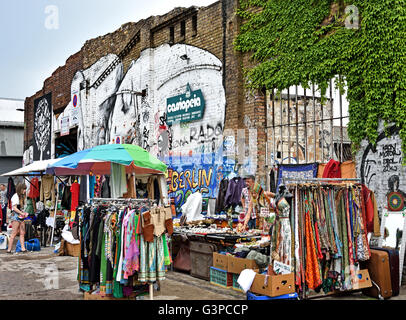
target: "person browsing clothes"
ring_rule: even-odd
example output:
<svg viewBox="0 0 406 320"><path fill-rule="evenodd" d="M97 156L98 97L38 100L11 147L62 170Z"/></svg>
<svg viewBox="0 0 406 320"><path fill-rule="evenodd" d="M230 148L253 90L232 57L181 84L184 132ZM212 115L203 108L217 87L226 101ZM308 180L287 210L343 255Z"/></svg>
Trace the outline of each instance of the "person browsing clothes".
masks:
<svg viewBox="0 0 406 320"><path fill-rule="evenodd" d="M9 246L6 253L12 253L12 248L14 239L19 233L20 237L21 250L23 253L27 252L25 245L25 224L24 220L29 214L21 210L24 206L26 190L26 185L20 182L16 187L16 192L11 199L12 211L10 219L12 226L12 233L10 237Z"/></svg>
<svg viewBox="0 0 406 320"><path fill-rule="evenodd" d="M244 231L248 225L248 229L256 229L256 222L258 211L258 207L261 203L260 198L266 198L267 201L262 201L270 203L269 197L274 198L275 194L271 192L267 192L262 189L258 183L255 183L255 176L249 175L244 178L246 186L242 191L241 200L244 210L245 214L244 223ZM265 206L265 203L261 204Z"/></svg>

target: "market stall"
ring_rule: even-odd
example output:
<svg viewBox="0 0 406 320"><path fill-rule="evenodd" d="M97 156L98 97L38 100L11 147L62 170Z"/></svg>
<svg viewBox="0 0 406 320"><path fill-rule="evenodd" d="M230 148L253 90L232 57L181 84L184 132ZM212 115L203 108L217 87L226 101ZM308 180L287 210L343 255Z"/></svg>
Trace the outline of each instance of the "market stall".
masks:
<svg viewBox="0 0 406 320"><path fill-rule="evenodd" d="M47 172L56 175L72 176L85 175L108 175L110 179L111 197L105 198L92 197L87 203L80 204L77 200L72 208L71 221L77 228L81 248L78 267L78 281L81 290L85 292L85 299L123 299L136 298L148 292L153 299L153 288L154 284L165 279L166 267L171 263L166 235L172 233L172 211L169 206L165 177L166 165L151 155L146 150L134 145L117 145L111 144L98 146L90 149L77 152L48 167ZM151 192L148 199L136 198L136 179L156 177L154 197ZM76 199L77 190L71 195Z"/></svg>
<svg viewBox="0 0 406 320"><path fill-rule="evenodd" d="M295 275L295 285L303 300L317 295L313 294L322 292L321 296L341 292L357 290L371 286L371 281L365 281L368 277L368 271L361 268L362 262L370 259L370 251L367 234L367 224L366 213L359 183L352 183L348 180L356 181L359 179L346 179L347 183L341 183L342 179L324 178L314 178L293 182L293 178L287 183L284 196L279 199L277 205L280 213L285 210L290 213L290 220L282 221L276 224L272 236L271 265L276 261L288 266Z"/></svg>
<svg viewBox="0 0 406 320"><path fill-rule="evenodd" d="M52 239L53 237L53 230L57 221L62 223L57 225L63 225L64 219L62 212L57 210L57 202L54 197L54 187L57 183L59 177L50 176L46 172L47 167L62 159L51 159L47 160L35 161L28 165L1 175L9 177L8 188L10 196L11 196L15 187L14 181L16 177L21 177L26 181L27 189L27 205L26 210L30 215L26 220L26 241L37 236L41 239L42 246L46 246L50 242L52 246L51 234L47 230L52 228Z"/></svg>
<svg viewBox="0 0 406 320"><path fill-rule="evenodd" d="M260 209L258 213L262 220L260 229L242 230L232 220L239 213L238 206L222 205L217 197L216 215L221 222L213 222L212 217L205 216L198 222L181 223L175 229L175 235L179 234L180 242L178 254L174 260L174 267L197 274L193 269L193 256L199 250L207 254L209 250L208 244L214 245L208 278L214 285L246 292L248 299L268 300L275 299L306 299L321 298L331 295L361 291L367 295L382 298L380 286L375 281L379 276L372 258L376 252L383 249L370 246L371 235L379 236L379 220L374 194L356 178L354 162L339 163L332 160L328 164L282 165L274 172L274 184L270 187L275 193L271 202L261 195L267 195L257 184L251 190L258 191L255 201ZM393 272L386 277L393 278L393 293L386 296L396 295L396 284L399 280L399 274L394 277ZM224 178L223 195L218 196L224 199L228 189ZM396 242L399 248L404 241L399 238Z"/></svg>
<svg viewBox="0 0 406 320"><path fill-rule="evenodd" d="M256 213L256 223L250 228L244 228L245 214L242 204L242 197L246 186L244 177L223 178L217 200L215 210L207 210L207 214L203 214L202 203L202 196L199 191L189 195L181 209L182 213L181 217L174 220L174 232L171 243L174 260L173 269L186 272L193 276L213 282L212 267L217 265L216 259L220 259L218 254L225 254L229 258L235 257L239 265L252 265L266 267L269 259L269 224L265 223L267 218L265 212L274 211L269 207Z"/></svg>

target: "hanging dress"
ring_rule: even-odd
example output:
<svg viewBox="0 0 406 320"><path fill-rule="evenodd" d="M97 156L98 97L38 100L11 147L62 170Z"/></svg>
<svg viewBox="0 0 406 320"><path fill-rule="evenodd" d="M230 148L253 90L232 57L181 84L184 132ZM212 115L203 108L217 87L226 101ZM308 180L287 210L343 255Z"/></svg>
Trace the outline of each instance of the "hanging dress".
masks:
<svg viewBox="0 0 406 320"><path fill-rule="evenodd" d="M288 265L291 265L291 243L292 239L291 234L291 229L289 217L290 211L290 206L288 202L285 198L281 198L277 204L277 211L276 226L275 230L276 234L276 246L274 250L279 258L277 260Z"/></svg>
<svg viewBox="0 0 406 320"><path fill-rule="evenodd" d="M307 284L310 289L315 289L319 287L322 283L320 276L319 264L317 258L313 232L311 218L310 213L311 215L310 203L305 195L305 221L306 255L306 280Z"/></svg>

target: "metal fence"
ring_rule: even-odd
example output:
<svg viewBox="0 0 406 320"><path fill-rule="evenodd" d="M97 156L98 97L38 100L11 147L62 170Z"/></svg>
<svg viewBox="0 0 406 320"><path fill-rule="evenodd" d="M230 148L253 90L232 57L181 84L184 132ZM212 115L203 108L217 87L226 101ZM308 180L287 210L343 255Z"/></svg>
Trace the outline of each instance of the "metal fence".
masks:
<svg viewBox="0 0 406 320"><path fill-rule="evenodd" d="M344 122L348 122L348 104L344 97L337 88L333 88L333 83L331 79L327 94L327 99L322 99L314 84L310 86L310 90L295 86L283 91L277 95L275 90L267 91L267 133L268 137L267 150L267 164L290 163L328 162L329 158L341 161L352 160L351 143L348 138L347 129Z"/></svg>

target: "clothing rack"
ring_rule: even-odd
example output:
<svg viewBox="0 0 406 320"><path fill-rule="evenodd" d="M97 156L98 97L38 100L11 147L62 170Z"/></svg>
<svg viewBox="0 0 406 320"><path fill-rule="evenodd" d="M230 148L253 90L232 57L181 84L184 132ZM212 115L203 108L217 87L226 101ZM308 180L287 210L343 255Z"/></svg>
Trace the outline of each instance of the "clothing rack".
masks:
<svg viewBox="0 0 406 320"><path fill-rule="evenodd" d="M297 188L300 182L305 183L317 183L318 185L331 183L335 183L340 184L347 181L354 181L353 185L359 185L362 179L358 178L296 178L282 177L282 184L285 184L287 186L294 187L296 188L295 193L295 198L297 198ZM330 292L326 294L318 294L309 297L305 290L304 290L302 294L302 299L315 299L324 298L336 294L335 292ZM298 235L301 238L302 244L304 239L302 234ZM305 281L303 278L302 281L303 289L305 286ZM295 232L295 226L291 226L292 228L292 232ZM296 211L297 209L297 204L295 201Z"/></svg>
<svg viewBox="0 0 406 320"><path fill-rule="evenodd" d="M145 203L154 204L158 203L156 199L141 198L94 198L90 200L92 205L94 202L94 204L106 202L118 202L127 203L134 202ZM150 300L153 300L153 284L149 282L149 294Z"/></svg>

